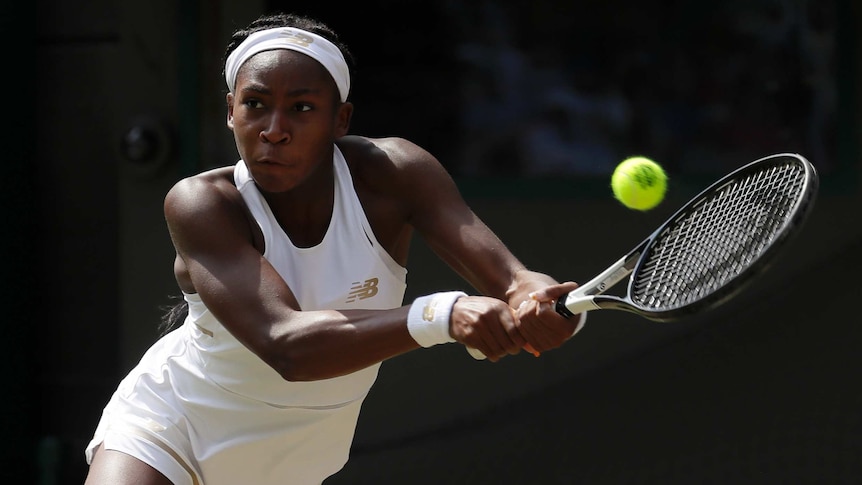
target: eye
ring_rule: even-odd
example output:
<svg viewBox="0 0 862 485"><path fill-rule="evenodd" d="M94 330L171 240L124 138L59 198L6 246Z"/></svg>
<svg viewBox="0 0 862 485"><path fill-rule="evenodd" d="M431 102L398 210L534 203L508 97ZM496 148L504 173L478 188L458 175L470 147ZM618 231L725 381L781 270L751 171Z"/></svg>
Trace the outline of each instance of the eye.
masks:
<svg viewBox="0 0 862 485"><path fill-rule="evenodd" d="M259 109L264 107L263 103L260 101L256 99L248 99L244 101L243 100L243 104L248 107L252 109Z"/></svg>
<svg viewBox="0 0 862 485"><path fill-rule="evenodd" d="M305 112L309 111L313 109L312 105L305 103L297 103L294 107L295 111L301 112Z"/></svg>

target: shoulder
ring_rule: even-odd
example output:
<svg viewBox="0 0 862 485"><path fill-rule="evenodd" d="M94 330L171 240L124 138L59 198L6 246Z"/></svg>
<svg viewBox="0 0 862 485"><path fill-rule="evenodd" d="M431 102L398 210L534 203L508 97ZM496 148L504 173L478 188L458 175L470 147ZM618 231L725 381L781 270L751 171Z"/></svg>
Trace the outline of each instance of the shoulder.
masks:
<svg viewBox="0 0 862 485"><path fill-rule="evenodd" d="M165 207L166 215L173 213L178 215L185 211L193 211L205 208L209 205L214 204L235 203L239 201L241 197L233 182L233 166L216 168L180 180L174 184L165 197Z"/></svg>
<svg viewBox="0 0 862 485"><path fill-rule="evenodd" d="M361 164L381 168L389 167L395 169L407 167L411 164L427 162L434 158L431 154L416 144L406 139L398 137L373 138L358 136L344 136L337 141L338 146L351 166Z"/></svg>
<svg viewBox="0 0 862 485"><path fill-rule="evenodd" d="M164 212L169 231L177 244L193 235L227 238L229 233L235 234L242 239L258 243L259 235L254 230L251 214L233 180L233 166L210 170L178 181L168 192L164 201Z"/></svg>
<svg viewBox="0 0 862 485"><path fill-rule="evenodd" d="M354 178L354 182L372 189L388 191L409 187L417 181L423 180L423 176L445 176L445 171L437 159L430 153L418 145L406 139L397 137L379 138L372 138L356 136L345 136L338 140L337 145L342 152Z"/></svg>
<svg viewBox="0 0 862 485"><path fill-rule="evenodd" d="M460 215L466 220L469 216L469 210L454 180L438 160L431 154L416 144L402 138L391 138L373 139L357 137L346 137L338 143L351 169L355 186L362 202L370 207L387 207L380 212L387 215L396 210L400 217L424 233L437 230Z"/></svg>

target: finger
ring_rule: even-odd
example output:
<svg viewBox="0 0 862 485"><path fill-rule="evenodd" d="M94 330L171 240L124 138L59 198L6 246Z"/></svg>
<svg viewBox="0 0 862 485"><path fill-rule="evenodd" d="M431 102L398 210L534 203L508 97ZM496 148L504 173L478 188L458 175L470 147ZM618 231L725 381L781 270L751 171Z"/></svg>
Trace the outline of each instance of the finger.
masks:
<svg viewBox="0 0 862 485"><path fill-rule="evenodd" d="M517 329L516 317L508 306L502 303L488 309L483 318L486 322L481 332L477 331L476 335L479 340L475 347L490 360L495 362L507 354L514 355L520 352L522 347L526 342Z"/></svg>
<svg viewBox="0 0 862 485"><path fill-rule="evenodd" d="M499 329L499 332L494 332L495 337L503 348L511 355L519 353L527 341L520 333L517 314L511 308L504 304L502 310L499 314L499 321L500 325L494 328L495 330Z"/></svg>
<svg viewBox="0 0 862 485"><path fill-rule="evenodd" d="M516 326L518 326L518 331L520 335L520 328L517 324L519 321L518 312L524 308L525 308L528 302L524 301L520 305L518 310L511 309L513 317L516 323ZM540 357L540 352L533 347L529 342L529 341L523 345L523 349L530 353L536 357Z"/></svg>
<svg viewBox="0 0 862 485"><path fill-rule="evenodd" d="M570 318L564 316L557 312L556 305L552 302L541 308L539 316L540 321L544 323L551 334L553 348L557 348L571 338L580 327L581 315Z"/></svg>
<svg viewBox="0 0 862 485"><path fill-rule="evenodd" d="M542 306L549 307L549 303L544 303L533 300L531 300L519 306L518 315L519 332L526 339L527 343L524 348L537 356L541 352L548 350L554 347L553 340L548 337L549 329L547 323L543 321L539 316Z"/></svg>
<svg viewBox="0 0 862 485"><path fill-rule="evenodd" d="M531 299L542 302L546 302L557 299L575 290L578 286L576 282L566 282L549 286L533 292L529 295Z"/></svg>
<svg viewBox="0 0 862 485"><path fill-rule="evenodd" d="M527 305L522 305L519 314L521 324L520 331L536 351L542 352L559 347L573 333L576 322L571 322L556 312L554 301L540 302L533 300Z"/></svg>

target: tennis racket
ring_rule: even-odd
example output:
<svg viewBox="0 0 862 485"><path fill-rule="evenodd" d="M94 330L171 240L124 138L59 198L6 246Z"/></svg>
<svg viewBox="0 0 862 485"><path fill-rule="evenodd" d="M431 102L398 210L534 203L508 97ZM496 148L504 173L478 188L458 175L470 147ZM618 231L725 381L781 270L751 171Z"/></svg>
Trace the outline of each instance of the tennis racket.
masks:
<svg viewBox="0 0 862 485"><path fill-rule="evenodd" d="M812 164L799 154L783 153L765 157L743 166L715 182L689 201L640 244L600 274L556 302L555 311L568 318L586 311L611 309L631 312L654 321L667 322L715 308L739 293L752 278L760 274L772 263L780 248L799 231L811 210L818 190L818 175ZM626 295L616 296L603 294L627 276L629 280ZM467 348L477 360L485 357L479 350Z"/></svg>

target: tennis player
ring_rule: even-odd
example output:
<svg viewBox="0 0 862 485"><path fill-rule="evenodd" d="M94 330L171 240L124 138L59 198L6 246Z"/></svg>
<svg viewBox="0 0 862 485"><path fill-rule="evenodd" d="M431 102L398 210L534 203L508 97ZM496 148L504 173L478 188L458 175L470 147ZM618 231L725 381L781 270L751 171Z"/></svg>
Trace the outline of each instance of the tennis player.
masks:
<svg viewBox="0 0 862 485"><path fill-rule="evenodd" d="M478 350L494 361L530 346L540 352L558 347L581 327L583 318L564 319L553 310L553 300L577 287L526 269L464 202L450 176L432 155L404 138L372 139L347 135L354 106L349 102L351 54L328 27L310 18L281 14L263 17L233 35L226 52L227 120L241 158L235 165L211 170L180 181L168 192L163 208L177 255L173 268L188 310L183 322L152 345L109 400L85 453L90 469L86 484L319 484L346 464L361 405L376 378L381 361L413 350L454 341ZM408 249L414 230L484 297L451 290L423 296L403 307Z"/></svg>

